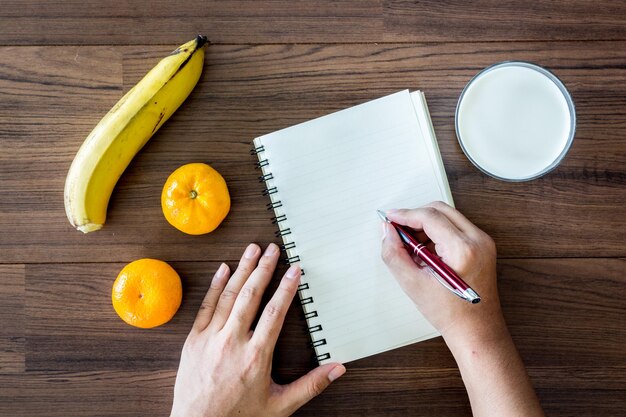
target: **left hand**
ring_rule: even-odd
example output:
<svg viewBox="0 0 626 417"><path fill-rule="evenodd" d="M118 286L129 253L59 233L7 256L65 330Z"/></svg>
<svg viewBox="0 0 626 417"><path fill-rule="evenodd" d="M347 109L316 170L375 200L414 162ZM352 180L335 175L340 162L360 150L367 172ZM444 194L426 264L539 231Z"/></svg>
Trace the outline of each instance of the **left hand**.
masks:
<svg viewBox="0 0 626 417"><path fill-rule="evenodd" d="M279 256L279 250L276 244L270 244L262 257L260 248L255 244L250 244L246 250L236 271L230 276L229 268L223 263L217 271L184 346L175 385L172 416L221 416L266 416L271 417L288 416L320 393L333 381L345 373L345 367L337 363L326 364L318 367L299 379L287 385L276 384L271 377L272 356L286 313L300 282L300 268L295 265L291 266L281 281L277 290L265 308L255 329L250 329L260 305L262 295L273 275Z"/></svg>

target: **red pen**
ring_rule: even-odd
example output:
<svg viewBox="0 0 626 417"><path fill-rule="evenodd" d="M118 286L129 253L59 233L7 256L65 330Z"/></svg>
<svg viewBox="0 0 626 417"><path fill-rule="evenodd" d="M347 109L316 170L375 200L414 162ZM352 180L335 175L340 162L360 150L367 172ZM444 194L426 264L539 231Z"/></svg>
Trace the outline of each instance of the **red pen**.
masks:
<svg viewBox="0 0 626 417"><path fill-rule="evenodd" d="M447 265L437 256L428 250L426 246L418 241L407 228L394 222L389 220L383 212L377 210L379 217L384 221L390 224L395 228L408 251L416 255L428 265L433 276L446 288L459 297L473 304L479 303L481 299L479 295L467 284Z"/></svg>

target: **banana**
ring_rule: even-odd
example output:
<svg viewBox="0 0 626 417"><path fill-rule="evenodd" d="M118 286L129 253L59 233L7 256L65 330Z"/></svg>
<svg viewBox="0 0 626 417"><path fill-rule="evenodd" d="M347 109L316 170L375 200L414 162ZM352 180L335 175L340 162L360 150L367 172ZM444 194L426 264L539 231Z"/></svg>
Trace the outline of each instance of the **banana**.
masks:
<svg viewBox="0 0 626 417"><path fill-rule="evenodd" d="M151 70L125 95L114 106L95 127L87 137L74 158L66 179L64 194L65 210L70 223L79 230L86 233L100 229L105 223L109 199L118 180L135 155L185 100L197 83L202 72L204 61L204 46L208 39L202 35L182 45L162 60Z"/></svg>

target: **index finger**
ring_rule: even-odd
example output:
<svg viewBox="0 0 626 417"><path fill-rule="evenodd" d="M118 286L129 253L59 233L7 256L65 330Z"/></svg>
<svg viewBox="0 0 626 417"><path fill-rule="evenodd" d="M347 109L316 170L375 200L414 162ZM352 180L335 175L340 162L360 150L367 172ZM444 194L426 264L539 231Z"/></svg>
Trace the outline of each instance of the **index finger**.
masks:
<svg viewBox="0 0 626 417"><path fill-rule="evenodd" d="M408 226L414 229L421 230L436 244L444 244L463 240L463 234L455 224L444 214L435 208L429 206L413 209L404 209L390 210L386 212L387 218L399 224Z"/></svg>
<svg viewBox="0 0 626 417"><path fill-rule="evenodd" d="M260 345L274 347L279 335L288 309L297 290L300 280L301 271L299 265L292 265L288 270L279 285L276 291L266 306L259 320L253 335L252 340L256 340Z"/></svg>
<svg viewBox="0 0 626 417"><path fill-rule="evenodd" d="M482 231L468 219L459 211L455 208L441 201L434 201L424 206L425 207L432 207L436 209L446 216L458 229L467 234L474 236Z"/></svg>

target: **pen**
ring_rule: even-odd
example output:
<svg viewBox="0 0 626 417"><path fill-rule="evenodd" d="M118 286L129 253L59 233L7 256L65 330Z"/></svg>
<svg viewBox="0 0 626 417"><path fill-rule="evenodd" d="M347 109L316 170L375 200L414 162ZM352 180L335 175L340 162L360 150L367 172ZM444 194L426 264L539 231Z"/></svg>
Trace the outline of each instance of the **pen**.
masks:
<svg viewBox="0 0 626 417"><path fill-rule="evenodd" d="M407 228L388 219L384 213L377 209L378 216L384 221L390 224L395 228L408 251L416 255L427 264L433 276L446 288L459 297L473 304L479 303L481 299L479 295L467 284L447 265L437 256L428 250L426 246L418 241Z"/></svg>

